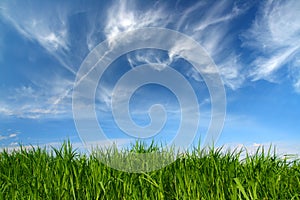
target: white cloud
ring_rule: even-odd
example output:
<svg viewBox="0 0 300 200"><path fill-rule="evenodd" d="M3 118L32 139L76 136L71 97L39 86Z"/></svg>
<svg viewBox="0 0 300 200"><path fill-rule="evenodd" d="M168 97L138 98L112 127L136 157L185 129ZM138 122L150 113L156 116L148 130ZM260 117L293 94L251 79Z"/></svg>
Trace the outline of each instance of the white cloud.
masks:
<svg viewBox="0 0 300 200"><path fill-rule="evenodd" d="M203 1L197 1L199 2L194 5L190 7L183 11L183 13L180 13L181 16L178 21L176 25L178 31L179 30L184 30L189 27L188 26L187 20L193 13L197 12L198 9L200 9L205 6L205 2Z"/></svg>
<svg viewBox="0 0 300 200"><path fill-rule="evenodd" d="M189 35L203 45L208 52L214 59L219 58L217 63L224 83L231 89L235 89L240 88L245 78L241 73L241 67L238 56L232 51L229 55L224 55L224 50L232 41L232 37L227 34L230 27L229 22L236 17L244 12L248 8L241 8L230 3L221 2L212 5L214 12L205 12L204 16L198 20L193 24L188 24L187 21L197 9L202 9L204 3L199 3L195 6L184 11L182 16L177 16L166 9L151 7L146 10L137 10L133 1L116 1L109 10L105 26L105 30L106 38L111 39L122 32L145 27L166 27L170 21L174 22L180 32L181 31ZM169 65L178 58L178 55L185 55L192 46L189 42L179 41L174 41L174 45L170 52L168 58L162 58L160 53L148 50L135 52L127 55L127 59L131 67L146 63L157 63ZM99 94L97 98L110 110L111 92L109 85L99 89ZM199 73L192 68L182 73L184 73L197 81L202 81ZM202 68L202 73L217 73L210 65ZM198 57L198 54L192 55L189 54L187 57ZM123 94L127 91L124 87Z"/></svg>
<svg viewBox="0 0 300 200"><path fill-rule="evenodd" d="M163 58L161 53L154 50L147 50L145 51L139 51L131 54L127 54L127 59L131 67L133 68L139 65L144 64L150 64L151 68L152 67L159 71L171 64L171 62L170 58ZM154 63L160 64L162 65L151 65Z"/></svg>
<svg viewBox="0 0 300 200"><path fill-rule="evenodd" d="M191 78L198 82L203 81L203 80L200 74L194 67L190 67L186 72L186 75Z"/></svg>
<svg viewBox="0 0 300 200"><path fill-rule="evenodd" d="M0 141L6 139L8 138L5 136L0 135Z"/></svg>
<svg viewBox="0 0 300 200"><path fill-rule="evenodd" d="M221 54L225 47L227 47L230 41L231 37L227 34L231 26L230 22L240 15L244 13L251 6L240 7L227 1L220 1L209 4L209 3L202 4L204 2L200 2L192 7L185 10L183 16L179 16L179 21L177 18L172 20L177 21L181 28L183 22L184 20L185 27L178 30L192 37L202 45L203 45L210 55L215 58ZM198 16L197 14L197 20L192 20L196 17L194 12L197 7L197 12L201 11L202 15Z"/></svg>
<svg viewBox="0 0 300 200"><path fill-rule="evenodd" d="M16 138L19 133L20 132L14 132L16 133L11 133L7 135L5 134L6 135L1 135L0 133L0 142L2 140L6 140Z"/></svg>
<svg viewBox="0 0 300 200"><path fill-rule="evenodd" d="M41 3L33 4L29 2L18 1L17 3L14 1L1 1L0 6L2 7L2 11L0 14L3 18L5 20L9 23L21 34L26 38L30 40L36 41L43 47L52 55L67 69L72 73L75 74L75 70L70 66L65 58L66 54L65 52L69 50L68 22L67 24L68 14L69 10L63 6L61 7L55 7L49 3Z"/></svg>
<svg viewBox="0 0 300 200"><path fill-rule="evenodd" d="M179 30L191 36L203 45L214 59L220 57L224 57L223 52L224 48L231 42L231 38L227 34L229 28L227 23L245 10L227 2L223 2L211 3L209 11L205 11L202 17L193 24L187 22L197 10L203 10L204 3L201 2L183 11L183 16L178 16L171 12L165 7L149 7L141 10L137 9L135 1L115 1L108 10L106 21L103 25L106 38L110 39L122 32L144 27L165 27L171 23L175 23ZM69 66L66 58L67 52L72 45L71 43L68 27L69 23L68 18L74 11L62 4L61 8L46 4L40 5L33 5L21 3L14 7L12 2L5 1L0 4L3 9L2 16L9 22L26 38L37 41L68 69L74 73L74 69ZM72 88L70 81L60 80L40 89L34 89L30 87L22 87L16 90L14 95L9 96L19 103L11 104L5 100L0 103L4 105L0 110L3 115L13 115L21 117L38 118L45 116L59 116L70 113L70 104ZM233 51L226 59L222 59L217 63L222 77L226 85L233 89L239 88L243 81L243 76L239 76L240 72L240 66L236 55ZM157 56L151 52L140 54L139 53L127 58L131 65L135 66L140 63L154 63L168 64L177 59L173 54L179 54L183 53L190 48L190 44L179 41L175 41L172 51L167 59L162 59L159 55ZM90 49L96 44L92 37L96 37L99 32L98 22L91 22L99 19L90 16L86 18L90 26L90 30L86 31L87 44ZM110 108L111 92L110 86L106 86L100 89L97 98L104 106L99 108L106 110ZM201 80L199 73L192 68L184 73L199 81ZM210 66L203 68L203 72L208 73L215 73ZM59 82L60 84L54 85Z"/></svg>
<svg viewBox="0 0 300 200"><path fill-rule="evenodd" d="M225 145L223 145L223 149L221 149L225 152L229 150L231 151L236 150L237 152L242 151L241 158L242 160L246 155L247 152L249 156L257 154L256 153L256 152L261 153L263 149L265 154L265 156L268 152L269 149L272 156L274 152L275 152L278 157L281 158L285 158L293 160L298 159L300 156L300 149L298 144L290 141L274 141L270 142L266 142L262 143L257 142L249 143L228 143Z"/></svg>
<svg viewBox="0 0 300 200"><path fill-rule="evenodd" d="M112 144L115 144L119 149L128 147L128 146L134 142L135 141L131 139L119 138L111 138L113 139L109 139L109 141L94 141L89 143L87 147L86 148L82 142L73 142L71 143L72 147L73 150L77 149L77 152L81 152L88 153L87 150L91 150L92 148L90 147L97 148L107 148L111 147ZM64 142L52 142L44 144L39 144L23 145L17 142L11 142L9 146L4 147L0 147L0 151L1 153L4 149L8 152L19 151L21 148L26 150L30 150L38 148L45 148L49 152L53 150L53 148L60 149L63 143ZM0 142L1 140L1 134L0 136Z"/></svg>
<svg viewBox="0 0 300 200"><path fill-rule="evenodd" d="M196 27L195 31L201 31L207 28L212 25L217 25L215 24L223 23L232 19L236 17L244 11L244 10L239 8L235 5L234 4L231 10L230 8L231 7L231 3L226 1L219 1L215 3L209 8L211 9L207 10L207 11L203 17L203 18L200 23L196 25ZM230 11L230 12L225 13L227 9L230 9Z"/></svg>
<svg viewBox="0 0 300 200"><path fill-rule="evenodd" d="M36 40L44 47L51 52L60 49L68 49L68 40L67 29L66 16L62 16L58 14L58 10L52 8L46 5L41 4L37 7L24 2L25 3L19 2L18 5L11 3L7 2L3 2L3 6L6 8L2 10L2 16L7 20L23 35L27 38L31 39ZM52 10L47 10L50 8Z"/></svg>
<svg viewBox="0 0 300 200"><path fill-rule="evenodd" d="M224 1L220 1L210 4L209 9L204 7L208 5L199 3L194 7L187 9L179 21L180 27L185 24L181 31L191 36L204 47L208 54L214 61L219 69L219 72L226 86L234 90L241 87L245 79L245 77L242 72L242 65L239 61L239 55L236 54L234 50L228 50L228 46L232 45L236 33L227 34L231 29L231 22L240 15L242 14L252 6L251 4L239 5ZM195 12L194 8L202 10L202 14L195 23L193 21ZM182 48L180 44L177 47ZM194 73L190 74L194 76ZM197 81L197 77L195 77Z"/></svg>
<svg viewBox="0 0 300 200"><path fill-rule="evenodd" d="M17 137L18 133L12 133L7 137L12 138Z"/></svg>
<svg viewBox="0 0 300 200"><path fill-rule="evenodd" d="M99 100L101 104L102 105L97 105L97 108L102 111L109 111L111 107L112 90L114 89L110 88L112 87L102 84L98 87L97 93L96 100Z"/></svg>
<svg viewBox="0 0 300 200"><path fill-rule="evenodd" d="M7 116L9 116L13 115L13 111L5 107L4 106L3 104L2 106L0 101L0 105L1 105L0 108L0 114Z"/></svg>
<svg viewBox="0 0 300 200"><path fill-rule="evenodd" d="M253 70L251 70L250 74L253 78L253 80L264 79L271 81L275 81L273 77L274 73L282 67L288 62L293 59L294 54L299 50L300 46L300 45L298 46L292 47L285 50L280 50L280 52L278 53L274 53L274 55L270 57L272 58L258 57L254 62L255 66Z"/></svg>
<svg viewBox="0 0 300 200"><path fill-rule="evenodd" d="M144 11L140 11L135 8L135 4L132 0L130 3L126 0L120 0L115 2L109 10L108 10L106 23L105 27L105 31L106 37L111 41L115 35L116 37L119 33L145 27L165 27L168 22L167 16L164 14L163 9L151 9Z"/></svg>
<svg viewBox="0 0 300 200"><path fill-rule="evenodd" d="M34 119L48 117L71 117L71 95L73 84L71 80L60 78L53 79L53 80L49 82L41 82L37 85L27 86L22 86L11 91L7 93L5 97L1 99L0 104L0 114L4 116L14 116L22 118L30 118Z"/></svg>
<svg viewBox="0 0 300 200"><path fill-rule="evenodd" d="M297 58L294 56L300 52L300 44L299 40L300 34L300 2L296 0L288 1L276 1L268 0L270 1L263 2L251 27L243 36L243 45L253 50L257 56L252 65L254 69L250 71L250 76L253 80L264 79L271 81L276 81L276 72L283 67L288 66L292 68L298 67L291 62ZM294 88L297 90L297 83ZM293 77L293 74L288 75Z"/></svg>
<svg viewBox="0 0 300 200"><path fill-rule="evenodd" d="M299 94L300 92L300 77L296 82L295 80L294 87Z"/></svg>
<svg viewBox="0 0 300 200"><path fill-rule="evenodd" d="M239 88L242 84L243 80L243 76L239 77L237 75L240 71L240 66L237 60L238 56L232 50L228 55L224 55L224 49L231 44L232 37L227 34L230 29L230 25L229 22L241 14L251 6L250 4L242 6L226 2L220 2L208 4L200 2L185 10L179 15L176 14L169 11L166 6L162 6L158 7L154 6L143 9L137 9L135 1L115 1L108 10L107 17L104 28L104 31L107 39L113 44L114 37L124 31L128 31L139 28L148 27L167 27L172 22L179 31L191 36L207 49L209 55L214 59L217 59L217 65L221 66L220 72L225 83L229 88L234 89ZM185 48L189 49L189 44L185 44L181 41L174 41L174 47L171 52L169 60L160 59L159 53L157 57L150 52L132 55L127 57L129 63L133 67L141 63L156 63L169 64L177 58L173 54L179 54L185 51ZM91 38L94 34L96 27L93 23L92 30L88 35L88 46L95 46L94 42ZM196 20L190 20L191 18L195 18L194 13L201 10L204 14ZM210 68L203 69L203 71L209 72ZM208 5L209 9L205 9L203 8ZM227 59L221 59L225 57ZM194 23L189 23L191 21Z"/></svg>
<svg viewBox="0 0 300 200"><path fill-rule="evenodd" d="M238 57L237 55L234 55L230 56L218 65L219 70L224 84L233 90L235 90L241 87L242 87L243 84L245 80L245 76L243 72L242 71L242 66L239 62Z"/></svg>
<svg viewBox="0 0 300 200"><path fill-rule="evenodd" d="M14 116L22 118L26 118L35 119L39 118L44 117L49 114L58 114L58 113L46 108L34 108L34 105L25 105L18 107L19 106L14 106L4 105L8 107L4 107L4 113L3 110L0 110L0 114L4 115L5 116Z"/></svg>

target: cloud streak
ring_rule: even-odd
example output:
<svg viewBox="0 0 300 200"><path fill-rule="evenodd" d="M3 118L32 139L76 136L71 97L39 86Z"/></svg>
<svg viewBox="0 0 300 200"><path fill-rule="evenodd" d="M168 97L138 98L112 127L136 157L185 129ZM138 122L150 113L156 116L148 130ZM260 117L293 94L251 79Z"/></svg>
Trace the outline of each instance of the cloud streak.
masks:
<svg viewBox="0 0 300 200"><path fill-rule="evenodd" d="M76 74L74 69L66 59L67 55L66 51L69 51L70 44L69 44L68 21L68 11L63 11L64 7L55 7L49 3L36 2L34 3L30 1L1 1L0 5L2 8L0 13L4 20L5 20L10 24L22 35L29 40L36 41L43 47L53 56L69 71L73 74Z"/></svg>
<svg viewBox="0 0 300 200"><path fill-rule="evenodd" d="M168 16L164 14L164 10L160 8L145 10L147 11L140 11L135 8L135 1L129 1L125 0L123 1L119 0L114 3L108 11L107 16L106 24L104 30L107 38L109 39L121 33L121 32L133 30L138 28L149 27L165 27L168 23Z"/></svg>
<svg viewBox="0 0 300 200"><path fill-rule="evenodd" d="M172 13L166 9L158 9L154 6L143 12L138 12L132 2L124 1L116 1L108 12L108 19L105 27L107 39L112 38L123 31L129 31L137 28L148 27L171 27L170 22L174 23L174 28L190 36L199 42L207 50L209 55L216 61L217 66L220 66L220 72L226 86L232 89L236 89L242 86L245 78L244 76L240 76L241 70L241 65L239 62L239 57L233 50L227 54L223 51L233 42L231 37L227 34L230 28L229 22L237 17L251 7L250 5L244 6L240 6L226 2L219 2L208 5L202 2L200 2L193 6L182 11L180 16ZM148 51L145 53L138 53L128 56L128 62L133 66L142 63L161 63L169 65L179 57L175 57L170 54L169 60L161 60L160 53L156 56ZM186 49L189 44L184 44L183 41L174 41L174 47L172 50L176 53L183 52L185 47ZM191 18L195 18L194 13L200 10L204 13L202 17L197 16L197 20L195 23ZM185 73L197 77L189 70Z"/></svg>
<svg viewBox="0 0 300 200"><path fill-rule="evenodd" d="M226 143L228 144L222 146L222 151L225 152L229 150L231 151L236 150L237 152L242 151L240 159L241 159L245 158L247 154L250 156L256 155L257 151L259 153L261 153L263 149L265 153L267 153L269 149L272 156L275 152L275 155L279 157L279 158L286 159L293 161L300 158L300 153L299 155L300 149L298 144L290 141L272 141L274 142L256 143L257 142L252 143L248 143L244 144L240 143Z"/></svg>
<svg viewBox="0 0 300 200"><path fill-rule="evenodd" d="M52 81L51 83L44 83L44 85L40 83L39 86L24 86L15 89L1 99L0 104L0 115L5 116L13 116L21 118L28 118L35 119L47 117L71 117L71 95L72 87L73 83L68 80L57 79Z"/></svg>
<svg viewBox="0 0 300 200"><path fill-rule="evenodd" d="M293 1L274 1L270 0L261 4L261 6L251 27L243 36L243 46L248 47L253 53L258 54L252 64L252 68L250 71L249 76L254 80L264 79L271 81L279 81L276 77L276 72L282 68L285 67L291 68L292 71L297 71L300 69L294 64L300 52L300 45L299 41L300 33L300 2L295 0ZM299 76L295 76L291 73L288 75L294 79L294 86L296 91L299 91Z"/></svg>
<svg viewBox="0 0 300 200"><path fill-rule="evenodd" d="M23 36L32 41L36 41L43 47L67 69L74 75L80 63L70 62L71 58L81 58L99 42L104 39L112 40L113 37L123 32L145 27L165 27L177 30L190 36L202 45L214 60L218 68L224 83L230 89L235 90L241 87L249 79L253 81L263 79L276 82L276 72L285 66L288 66L289 77L292 77L295 90L300 92L300 76L299 61L295 59L299 53L300 45L298 41L300 29L299 1L269 1L262 3L254 21L249 29L241 37L243 43L241 47L250 49L252 53L258 52L256 58L250 62L251 68L246 70L248 63L241 62L241 55L233 48L227 48L237 43L238 33L232 31L232 22L253 6L251 3L240 4L223 1L205 3L201 1L180 11L180 15L168 9L167 4L158 6L158 3L140 8L137 1L114 1L108 8L106 13L101 15L96 11L77 4L73 6L62 3L59 7L49 3L40 3L36 4L12 1L1 1L0 6L0 13L4 20L10 24ZM45 95L40 88L18 88L10 97L24 101L14 104L10 104L8 99L2 99L0 111L3 115L36 118L44 116L64 115L71 112L70 101L72 89L72 83L63 79L55 82L43 89L51 91ZM154 51L144 51L131 54L127 56L127 60L132 67L145 63L157 63L170 65L179 58L169 53L169 58L163 58ZM83 13L87 16L84 22L88 24L80 37L83 41L77 43L72 37L70 18L77 13ZM106 111L110 108L112 86L108 83L100 88L96 98L105 106L100 109ZM173 54L182 52L189 46L181 41L174 41ZM203 81L196 70L187 69L184 74L196 81ZM73 49L83 49L81 54ZM62 84L54 85L60 81Z"/></svg>
<svg viewBox="0 0 300 200"><path fill-rule="evenodd" d="M17 132L13 132L15 133L11 133L7 135L1 135L0 133L0 141L3 140L7 140L14 139L21 133Z"/></svg>

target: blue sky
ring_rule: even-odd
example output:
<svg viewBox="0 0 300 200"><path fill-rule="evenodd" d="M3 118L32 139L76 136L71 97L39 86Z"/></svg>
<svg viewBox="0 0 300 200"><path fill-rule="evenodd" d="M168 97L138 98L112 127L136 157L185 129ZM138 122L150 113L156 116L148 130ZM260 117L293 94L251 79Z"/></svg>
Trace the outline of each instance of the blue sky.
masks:
<svg viewBox="0 0 300 200"><path fill-rule="evenodd" d="M166 1L48 1L0 1L0 147L14 148L18 143L35 145L56 144L68 139L79 146L81 142L74 123L72 109L72 93L76 74L85 58L97 45L105 40L111 40L123 32L146 27L166 28L180 32L194 39L204 48L217 66L226 90L226 116L223 130L216 144L231 147L244 145L250 149L262 145L275 144L280 152L300 153L300 106L300 2L296 0L292 1ZM122 75L139 65L153 63L166 63L179 72L188 80L196 93L200 110L200 124L195 144L200 137L202 141L210 123L211 108L210 95L201 75L187 62L182 58L170 59L170 53L157 49L139 49L121 56L110 65L99 82L95 96L96 112L99 123L106 135L120 144L127 144L132 138L122 132L113 119L111 108L112 90ZM175 134L180 122L180 107L175 95L167 88L154 84L150 84L138 89L131 98L130 109L133 121L142 126L149 124L150 120L147 112L151 105L159 103L165 107L168 118L164 127L154 139L163 141L171 139ZM179 41L173 41L178 51L185 45ZM97 141L102 144L106 141Z"/></svg>

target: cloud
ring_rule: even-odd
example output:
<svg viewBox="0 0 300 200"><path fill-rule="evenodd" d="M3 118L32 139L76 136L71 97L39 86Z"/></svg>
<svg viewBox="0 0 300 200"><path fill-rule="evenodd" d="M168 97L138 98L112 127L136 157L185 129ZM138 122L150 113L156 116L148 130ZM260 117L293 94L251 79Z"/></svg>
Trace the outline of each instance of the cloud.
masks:
<svg viewBox="0 0 300 200"><path fill-rule="evenodd" d="M127 59L131 67L133 68L139 65L144 64L151 64L149 65L159 71L171 64L172 60L167 56L167 58L165 58L163 57L161 52L159 52L154 50L148 49L147 50L139 51L129 54L127 54ZM154 63L160 64L162 65L151 65Z"/></svg>
<svg viewBox="0 0 300 200"><path fill-rule="evenodd" d="M242 35L243 46L249 48L256 55L256 59L252 63L253 68L248 75L254 80L264 79L271 81L277 81L275 73L285 66L296 70L295 60L300 51L300 44L299 40L300 34L300 2L296 0L288 1L276 1L268 0L270 1L263 2L250 29ZM297 92L297 85L299 78L298 76L294 77L292 73L288 75L296 80L294 85Z"/></svg>
<svg viewBox="0 0 300 200"><path fill-rule="evenodd" d="M12 138L17 137L18 133L12 133L7 137Z"/></svg>
<svg viewBox="0 0 300 200"><path fill-rule="evenodd" d="M187 19L198 10L203 8L205 6L205 2L203 1L199 1L199 2L186 9L181 13L180 12L181 17L179 19L176 24L176 30L183 30L187 28L188 26Z"/></svg>
<svg viewBox="0 0 300 200"><path fill-rule="evenodd" d="M274 79L274 75L280 68L284 67L287 63L293 59L294 55L298 50L299 52L300 45L294 47L288 48L285 50L281 50L280 49L278 53L271 53L271 58L259 57L255 59L254 64L255 66L253 70L251 70L250 76L252 76L254 81L255 80L264 79L271 81L275 81L277 79Z"/></svg>
<svg viewBox="0 0 300 200"><path fill-rule="evenodd" d="M230 22L250 8L251 4L247 4L239 5L226 2L208 3L200 2L182 11L180 15L168 10L168 6L160 5L159 7L155 4L151 6L144 6L144 8L137 8L137 1L116 1L108 8L106 20L104 24L104 29L105 37L109 40L111 44L115 42L114 37L123 32L146 27L163 27L174 28L190 36L199 42L206 49L208 53L213 59L217 60L216 64L221 66L220 72L224 81L225 85L232 89L238 88L242 85L244 78L236 75L240 72L240 65L238 59L238 55L232 50L229 54L227 46L231 44L233 36L229 36L228 32L230 29ZM184 44L183 41L174 41L173 53L170 54L168 59L162 59L159 53L156 55L150 51L139 52L127 56L128 61L132 67L136 66L143 63L153 63L170 64L178 58L173 54L176 53L181 54L189 44ZM95 35L97 25L94 24L88 34L88 38ZM89 50L94 45L94 40L88 39ZM189 74L196 78L196 75L192 74L188 71ZM225 53L224 49L226 49L227 54ZM203 13L199 17L199 13ZM190 20L196 18L198 20Z"/></svg>
<svg viewBox="0 0 300 200"><path fill-rule="evenodd" d="M246 64L240 62L240 55L233 49L226 48L234 44L238 35L232 31L233 21L243 14L256 3L248 2L242 3L222 1L214 2L198 2L187 8L173 12L167 4L157 3L140 7L137 1L115 1L109 5L105 15L81 5L62 3L57 6L51 3L36 3L28 2L2 1L0 5L1 9L1 16L26 38L38 42L66 68L75 75L76 69L80 63L73 61L69 58L81 58L98 43L105 38L112 41L113 37L125 31L146 27L168 27L184 33L192 37L204 47L220 69L221 76L226 86L234 90L241 87L247 77L253 80L264 79L276 82L276 71L287 65L295 66L294 59L299 52L300 44L297 39L299 35L299 1L271 1L263 2L250 29L242 35L243 47L248 47L258 54L256 59L251 63L252 69L249 69L247 75L242 69ZM70 31L70 18L80 12L87 16L83 23L87 24L81 36L86 43L81 43L74 40ZM137 57L133 56L127 60L133 65L140 61L147 62L160 62L159 57L154 57L148 53ZM296 92L299 84L299 76L291 75ZM83 49L80 53L73 49ZM178 9L179 2L174 9ZM106 7L106 3L100 6Z"/></svg>
<svg viewBox="0 0 300 200"><path fill-rule="evenodd" d="M168 22L167 16L166 16L161 8L151 9L144 11L136 9L134 1L120 0L114 2L110 9L108 9L106 24L104 29L106 36L106 38L111 39L115 36L122 32L127 31L133 30L138 28L149 27L149 26L154 27L165 27Z"/></svg>
<svg viewBox="0 0 300 200"><path fill-rule="evenodd" d="M68 11L65 6L61 5L56 7L48 2L39 2L11 1L1 1L0 6L2 8L0 14L3 18L6 21L10 24L22 35L29 40L36 41L43 47L52 55L67 69L72 73L75 74L74 69L67 62L66 58L66 53L69 49L68 20Z"/></svg>
<svg viewBox="0 0 300 200"><path fill-rule="evenodd" d="M0 114L4 115L5 116L9 116L13 115L13 111L12 110L5 107L5 105L1 105L1 101L0 103L1 107L0 108Z"/></svg>
<svg viewBox="0 0 300 200"><path fill-rule="evenodd" d="M183 28L178 28L177 30L186 34L194 38L198 42L205 47L205 48L212 57L215 55L220 55L223 50L228 46L228 42L230 42L231 37L227 34L231 27L231 22L240 15L244 13L251 6L242 6L234 4L230 2L224 1L217 1L219 2L207 3L200 2L185 10L184 10L182 15L176 16L180 19L172 19L174 22L178 21L177 26ZM198 20L193 20L196 18Z"/></svg>
<svg viewBox="0 0 300 200"><path fill-rule="evenodd" d="M0 135L0 141L6 139L7 139L7 137Z"/></svg>
<svg viewBox="0 0 300 200"><path fill-rule="evenodd" d="M299 34L300 25L299 24L299 1L295 0L289 1L276 1L270 0L261 4L260 10L259 10L253 23L246 36L249 36L247 45L252 46L268 51L277 49L279 47L285 46L289 46L295 44L295 39Z"/></svg>
<svg viewBox="0 0 300 200"><path fill-rule="evenodd" d="M1 135L0 133L0 141L3 140L13 139L17 137L20 133L18 132L13 132L15 133L11 133L7 135L5 134L6 135Z"/></svg>
<svg viewBox="0 0 300 200"><path fill-rule="evenodd" d="M246 157L246 153L251 156L251 155L255 155L257 151L258 152L261 153L262 149L263 149L266 154L270 148L270 152L272 156L274 152L279 158L285 158L293 160L298 159L300 156L299 151L300 153L300 149L298 144L294 142L290 141L274 141L272 142L267 142L261 143L257 142L249 143L228 143L222 146L223 148L222 150L225 152L229 150L233 151L234 150L238 151L236 152L243 151L240 158L242 159Z"/></svg>
<svg viewBox="0 0 300 200"><path fill-rule="evenodd" d="M202 44L212 58L219 70L219 72L224 83L229 89L235 90L243 86L245 80L245 76L242 71L243 67L240 58L239 54L237 54L233 48L229 50L228 47L234 45L234 39L237 35L237 33L228 33L233 30L231 30L231 25L230 20L232 20L239 15L243 11L239 10L229 14L226 14L226 17L220 17L214 18L210 15L205 21L203 25L199 25L203 30L199 32L195 32L194 37L198 38L199 43ZM221 9L217 13L222 13L222 9L219 4L216 8ZM233 10L238 10L237 8L233 8ZM213 23L217 21L219 23ZM225 10L226 6L223 9ZM211 21L207 20L210 19Z"/></svg>
<svg viewBox="0 0 300 200"><path fill-rule="evenodd" d="M179 20L173 20L178 22L178 30L192 37L204 47L208 54L215 62L225 85L233 90L242 87L245 80L242 70L242 64L240 61L240 55L237 54L234 49L228 49L228 46L233 45L238 33L232 31L232 22L254 5L250 3L240 4L222 1L211 3L205 3L201 2L183 11L183 13ZM199 13L200 9L202 14L198 17L196 11ZM187 72L196 78L195 73ZM180 44L178 44L178 49L182 48ZM193 20L197 15L197 21Z"/></svg>
<svg viewBox="0 0 300 200"><path fill-rule="evenodd" d="M246 78L244 73L242 71L242 67L243 67L239 60L239 57L236 55L232 55L230 56L218 65L219 70L224 84L233 90L235 90L241 87L242 87L243 84Z"/></svg>
<svg viewBox="0 0 300 200"><path fill-rule="evenodd" d="M295 80L294 87L299 94L300 92L300 77L296 82Z"/></svg>
<svg viewBox="0 0 300 200"><path fill-rule="evenodd" d="M225 1L218 1L211 6L209 10L206 10L205 14L203 18L200 22L200 23L196 25L196 27L195 31L200 31L205 29L209 27L210 26L226 22L236 17L242 13L243 11L244 13L244 9L241 9L235 5L232 6L231 3L229 3Z"/></svg>
<svg viewBox="0 0 300 200"><path fill-rule="evenodd" d="M106 23L105 21L105 37L113 42L113 38L124 31L129 31L137 28L150 27L169 27L171 21L178 30L190 36L201 44L214 59L216 59L220 74L226 86L234 90L242 86L245 76L241 74L242 67L239 60L239 56L232 50L229 51L227 47L232 44L234 36L230 36L228 32L230 29L230 22L247 10L251 6L240 6L235 4L222 2L220 3L214 3L207 5L199 2L195 7L191 7L183 11L183 15L181 16L174 14L164 7L158 9L154 6L146 9L138 10L134 1L116 1L108 10ZM167 57L161 55L163 53L152 50L139 50L126 55L127 60L131 67L133 68L141 64L147 64L156 63L170 65L181 56L186 54L192 47L190 43L185 41L174 41L174 44ZM109 85L104 85L99 91L98 100L109 109L111 101L111 93L113 86ZM199 73L195 69L191 68L185 71L181 70L182 73L197 81L203 81ZM189 18L194 18L196 10L199 14L201 10L205 14L201 17L196 16L198 22L188 23ZM202 73L217 73L211 66L206 66L202 68ZM206 11L211 9L203 8L206 6L212 8L214 12ZM193 55L186 55L186 57L198 57L196 53ZM126 87L121 91L125 94Z"/></svg>
<svg viewBox="0 0 300 200"><path fill-rule="evenodd" d="M63 143L64 142L51 142L43 144L22 145L22 143L15 142L11 142L9 146L3 147L0 146L0 152L4 151L4 150L8 152L19 151L21 150L21 148L29 151L33 149L40 148L44 148L49 152L53 150L53 148L60 149ZM135 142L131 139L119 138L112 138L108 141L97 141L89 142L89 143L87 147L90 151L91 147L95 148L99 147L100 148L107 148L111 147L112 144L115 144L119 149L128 147ZM72 142L72 148L77 150L75 151L79 152L88 153L86 148L82 142ZM0 142L1 140L1 135L0 137Z"/></svg>
<svg viewBox="0 0 300 200"><path fill-rule="evenodd" d="M244 38L242 47L254 45L258 49L258 45L265 44L264 40L269 41L266 47L277 50L276 51L260 56L252 62L252 69L246 70L248 64L242 61L241 53L237 53L235 48L227 48L230 46L235 46L239 42L239 32L234 32L234 20L236 20L256 4L255 2L239 3L233 3L224 1L209 3L200 2L180 12L180 15L172 13L167 9L162 9L156 12L155 7L149 8L146 12L138 13L132 5L125 1L120 4L115 4L112 11L120 11L119 18L123 17L130 20L117 24L117 20L108 20L107 27L111 28L108 37L115 35L123 31L138 28L150 26L169 27L171 23L160 24L159 20L155 21L155 19L162 19L168 22L173 22L177 30L190 36L202 45L215 62L225 85L230 89L235 90L243 86L244 82L250 78L256 80L268 77L271 81L273 72L288 62L293 60L299 49L299 45L295 45L296 37L298 31L298 23L296 22L288 26L285 30L292 26L292 33L286 34L280 28L276 19L280 18L281 23L285 23L290 18L296 17L296 12L292 12L289 16L285 17L283 14L289 10L289 8L294 6L290 3L281 3L288 4L285 8L279 8L285 11L274 14L270 10L269 12L275 16L268 16L263 5L261 13L257 16L252 29L248 33L243 35ZM155 57L146 53L129 57L128 60L132 66L137 64L141 61L147 63L155 62L156 63L161 63L159 55ZM174 41L174 52L180 54L188 44L185 44L181 41ZM265 30L270 25L272 34L275 38L276 43L274 47L274 42ZM196 80L202 80L189 69L186 73ZM178 57L173 57L171 52L168 62L162 61L167 64L171 64ZM154 16L162 16L160 17L153 17L153 21L142 20L147 18L149 12ZM294 86L297 87L298 79L294 77ZM112 27L119 27L114 33ZM285 46L290 43L293 47L288 47L291 45ZM277 44L281 48L276 48ZM253 40L258 42L254 44ZM273 10L277 12L275 7ZM291 39L291 36L295 37Z"/></svg>
<svg viewBox="0 0 300 200"><path fill-rule="evenodd" d="M113 90L112 87L111 87L107 85L102 84L98 87L96 95L96 101L97 99L100 103L97 106L98 109L106 112L110 110L111 106L112 90Z"/></svg>
<svg viewBox="0 0 300 200"><path fill-rule="evenodd" d="M71 117L71 95L73 84L73 82L67 79L64 79L60 77L49 82L41 82L37 85L26 86L22 86L14 89L7 92L6 96L1 99L0 104L0 115L5 116L13 116L23 118L29 118L34 119L48 117Z"/></svg>

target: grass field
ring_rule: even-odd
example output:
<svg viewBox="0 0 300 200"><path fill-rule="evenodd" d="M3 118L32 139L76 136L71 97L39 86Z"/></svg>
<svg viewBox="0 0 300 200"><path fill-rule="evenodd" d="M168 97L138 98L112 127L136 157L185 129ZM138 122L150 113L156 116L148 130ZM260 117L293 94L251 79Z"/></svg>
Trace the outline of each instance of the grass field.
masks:
<svg viewBox="0 0 300 200"><path fill-rule="evenodd" d="M194 150L181 156L173 163L159 170L147 173L129 173L115 170L99 162L97 151L88 156L77 153L67 141L60 148L49 151L43 148L24 149L24 148L11 152L4 151L0 153L0 199L129 199L245 199L300 199L300 162L296 160L292 161L281 159L275 155L261 149L254 155L241 158L241 151L224 153L221 149L217 149L206 151L195 148ZM150 150L146 145L138 143L126 151L146 152L159 150L152 146Z"/></svg>

